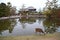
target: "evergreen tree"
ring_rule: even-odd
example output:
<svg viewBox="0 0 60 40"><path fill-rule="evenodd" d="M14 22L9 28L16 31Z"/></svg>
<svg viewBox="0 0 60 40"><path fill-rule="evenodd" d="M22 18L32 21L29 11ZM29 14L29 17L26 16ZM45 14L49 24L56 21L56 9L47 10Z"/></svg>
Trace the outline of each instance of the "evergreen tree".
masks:
<svg viewBox="0 0 60 40"><path fill-rule="evenodd" d="M0 17L7 16L11 15L10 14L10 8L4 3L0 3Z"/></svg>

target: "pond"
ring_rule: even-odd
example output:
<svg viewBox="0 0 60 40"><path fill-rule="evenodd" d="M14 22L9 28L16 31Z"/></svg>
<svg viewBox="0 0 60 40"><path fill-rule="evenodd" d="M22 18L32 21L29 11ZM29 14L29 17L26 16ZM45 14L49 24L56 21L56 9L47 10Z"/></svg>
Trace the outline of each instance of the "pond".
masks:
<svg viewBox="0 0 60 40"><path fill-rule="evenodd" d="M18 19L10 19L0 20L0 36L20 36L24 35L22 36L27 35L35 35L36 33L35 32L35 28L41 28L44 32L45 30L47 34L48 33L60 32L60 25L54 25L54 23L52 23L52 22L47 20L44 18L27 18L29 19L25 18L20 18L22 19L16 18ZM56 24L56 23L55 22L55 24ZM56 26L57 26L57 27L56 28Z"/></svg>

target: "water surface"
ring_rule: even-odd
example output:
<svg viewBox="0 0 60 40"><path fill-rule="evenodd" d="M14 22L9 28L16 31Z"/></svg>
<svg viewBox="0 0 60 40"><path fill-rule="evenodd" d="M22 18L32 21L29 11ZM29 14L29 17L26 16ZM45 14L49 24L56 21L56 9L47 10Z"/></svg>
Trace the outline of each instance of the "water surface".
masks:
<svg viewBox="0 0 60 40"><path fill-rule="evenodd" d="M26 18L19 19L18 17L17 19L6 19L6 20L0 20L0 34L1 36L21 36L21 35L35 35L36 33L35 33L35 28L41 28L44 32L45 30L49 30L50 33L50 31L53 32L53 31L60 32L60 27L58 27L55 29L55 27L52 29L46 26L51 26L51 25L45 24L47 23L45 18L28 18L27 20ZM48 31L46 31L47 33ZM46 23L45 22L46 22ZM51 23L52 24L52 23ZM47 29L46 29L47 28ZM48 28L49 28L49 29ZM51 29L51 30L50 29ZM54 30L53 29L54 29Z"/></svg>

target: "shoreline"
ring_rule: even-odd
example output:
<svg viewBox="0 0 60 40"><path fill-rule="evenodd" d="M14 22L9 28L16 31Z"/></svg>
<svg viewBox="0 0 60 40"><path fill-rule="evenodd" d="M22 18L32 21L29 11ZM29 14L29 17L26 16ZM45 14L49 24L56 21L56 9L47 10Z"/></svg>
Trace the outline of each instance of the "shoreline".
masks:
<svg viewBox="0 0 60 40"><path fill-rule="evenodd" d="M23 17L27 18L31 17L35 18L33 17L40 18L47 18L44 16L45 17L41 16L34 16L28 15L30 16L14 16L4 17L0 17L0 20L7 19L16 18L20 18L21 19Z"/></svg>

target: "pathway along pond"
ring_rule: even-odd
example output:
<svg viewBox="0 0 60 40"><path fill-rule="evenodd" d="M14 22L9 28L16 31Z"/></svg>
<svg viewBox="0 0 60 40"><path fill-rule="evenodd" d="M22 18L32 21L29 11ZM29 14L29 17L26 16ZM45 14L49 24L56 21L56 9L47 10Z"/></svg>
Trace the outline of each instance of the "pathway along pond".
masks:
<svg viewBox="0 0 60 40"><path fill-rule="evenodd" d="M55 22L55 19L54 21L45 19L46 18L31 18L25 19L27 18L20 18L22 19L16 18L18 19L10 19L0 20L0 36L20 36L31 35L35 35L36 33L35 32L35 28L41 28L44 32L45 30L47 34L48 33L60 32L60 20Z"/></svg>

